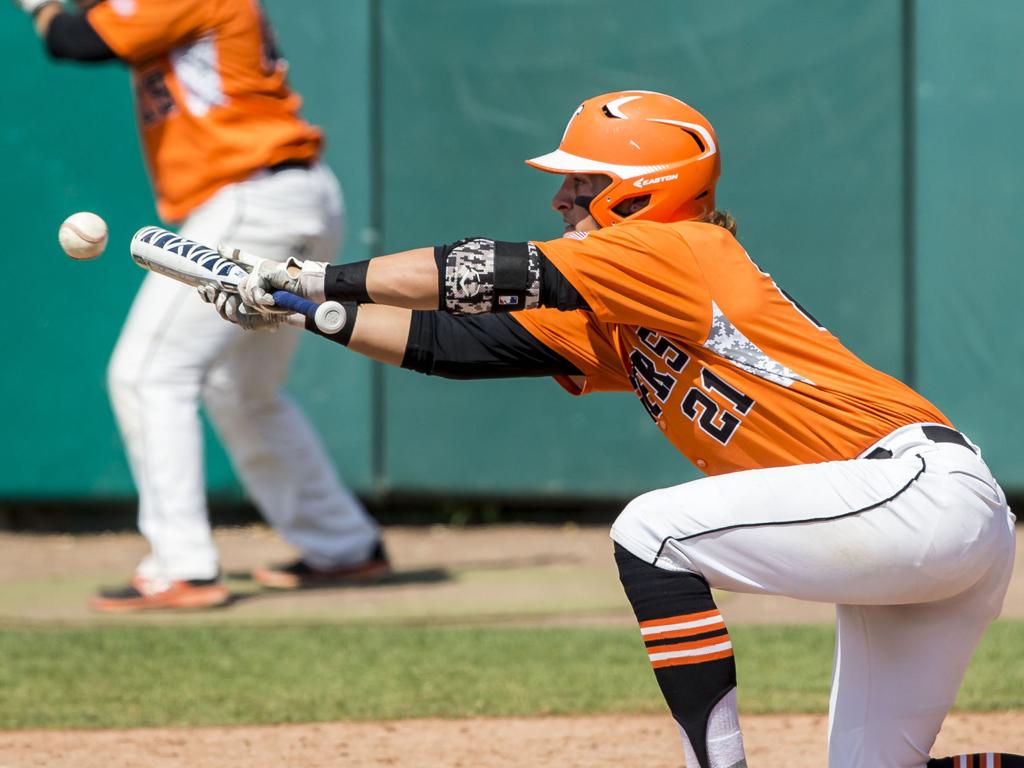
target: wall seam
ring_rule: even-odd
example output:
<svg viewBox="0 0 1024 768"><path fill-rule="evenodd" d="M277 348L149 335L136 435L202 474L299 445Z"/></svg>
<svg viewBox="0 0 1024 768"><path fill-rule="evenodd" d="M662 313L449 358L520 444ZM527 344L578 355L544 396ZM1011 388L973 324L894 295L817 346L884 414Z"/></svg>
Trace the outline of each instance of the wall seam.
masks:
<svg viewBox="0 0 1024 768"><path fill-rule="evenodd" d="M370 166L370 188L369 217L372 234L370 258L384 252L383 169L383 143L381 139L383 122L382 89L383 82L382 67L381 12L380 4L383 0L369 0L369 110L370 132L369 142ZM376 496L381 497L387 492L386 437L386 377L384 364L372 361L370 374L371 394L371 483Z"/></svg>
<svg viewBox="0 0 1024 768"><path fill-rule="evenodd" d="M916 234L917 220L916 180L917 122L916 97L917 90L916 43L915 31L917 7L916 0L902 0L902 138L903 214L902 239L903 261L903 378L910 387L918 387L917 342L917 244Z"/></svg>

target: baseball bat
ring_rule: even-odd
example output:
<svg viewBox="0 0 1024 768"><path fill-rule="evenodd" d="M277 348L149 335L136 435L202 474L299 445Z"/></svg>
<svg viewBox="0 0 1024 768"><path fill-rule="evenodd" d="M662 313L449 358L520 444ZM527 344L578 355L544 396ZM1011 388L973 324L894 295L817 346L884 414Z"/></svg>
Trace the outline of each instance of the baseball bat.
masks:
<svg viewBox="0 0 1024 768"><path fill-rule="evenodd" d="M132 258L139 266L192 286L213 285L219 290L237 294L239 285L251 269L247 264L226 257L214 249L183 237L157 226L146 226L137 231L131 240L130 251ZM340 302L330 301L320 304L280 289L272 294L276 305L285 310L298 313L311 320L322 333L332 334L342 329L346 320L346 313Z"/></svg>
<svg viewBox="0 0 1024 768"><path fill-rule="evenodd" d="M328 301L318 304L310 300L282 290L277 290L272 293L275 305L302 315L313 321L317 328L323 333L332 334L339 331L344 327L347 317L346 311L342 305L335 301Z"/></svg>

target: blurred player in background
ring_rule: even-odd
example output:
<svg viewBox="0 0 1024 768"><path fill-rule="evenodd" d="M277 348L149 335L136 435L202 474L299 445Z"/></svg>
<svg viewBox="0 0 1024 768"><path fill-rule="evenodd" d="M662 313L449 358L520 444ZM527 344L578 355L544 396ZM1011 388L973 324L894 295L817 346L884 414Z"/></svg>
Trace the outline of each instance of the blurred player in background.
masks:
<svg viewBox="0 0 1024 768"><path fill-rule="evenodd" d="M268 520L302 555L296 562L257 570L253 578L267 587L288 588L377 577L389 570L377 525L337 477L315 433L295 405L280 390L299 335L286 329L274 334L248 335L218 320L188 287L148 274L134 302L114 352L108 372L110 395L139 495L139 527L152 547L125 588L101 592L90 602L96 610L111 611L214 606L228 601L208 520L199 404L202 400L244 486ZM333 173L319 161L323 135L299 116L300 98L286 83L286 69L259 3L252 0L115 0L80 3L82 13L66 12L61 4L44 0L15 0L29 14L51 57L85 62L119 60L130 68L143 149L161 217L191 239L249 249L274 260L292 256L331 261L340 247L343 212L340 190Z"/></svg>
<svg viewBox="0 0 1024 768"><path fill-rule="evenodd" d="M262 262L240 291L251 312L273 303L267 291L280 288L348 302L348 324L333 340L382 361L431 374L459 378L552 375L573 394L632 389L665 437L710 477L639 496L624 509L612 527L615 558L659 685L682 734L688 767L741 768L747 764L738 722L733 645L710 589L782 595L837 604L837 647L830 712L830 768L1024 768L1024 757L995 754L929 760L929 753L979 638L1001 608L1014 558L1013 517L978 448L921 395L858 359L753 262L735 238L735 221L714 206L720 163L716 133L700 113L669 95L629 90L588 99L572 115L559 148L529 164L565 178L552 203L564 221L564 237L554 241L511 243L478 238L337 267L305 262L297 278L274 262ZM238 316L237 298L205 290L224 315ZM474 447L487 420L481 413L472 424ZM530 425L550 436L552 425Z"/></svg>

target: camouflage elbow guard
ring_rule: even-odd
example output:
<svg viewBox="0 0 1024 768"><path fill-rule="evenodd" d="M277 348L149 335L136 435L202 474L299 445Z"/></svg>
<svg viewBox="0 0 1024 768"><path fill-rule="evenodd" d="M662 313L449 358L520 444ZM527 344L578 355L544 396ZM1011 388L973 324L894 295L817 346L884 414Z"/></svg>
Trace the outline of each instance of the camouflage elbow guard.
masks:
<svg viewBox="0 0 1024 768"><path fill-rule="evenodd" d="M510 243L479 238L460 241L446 250L444 266L444 308L452 314L470 314L515 311L540 306L541 254L533 243Z"/></svg>

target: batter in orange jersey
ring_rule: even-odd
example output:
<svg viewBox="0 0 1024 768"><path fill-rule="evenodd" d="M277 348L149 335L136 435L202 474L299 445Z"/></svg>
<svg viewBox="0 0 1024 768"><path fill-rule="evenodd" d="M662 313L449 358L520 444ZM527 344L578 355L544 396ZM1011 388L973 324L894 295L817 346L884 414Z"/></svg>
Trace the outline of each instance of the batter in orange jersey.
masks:
<svg viewBox="0 0 1024 768"><path fill-rule="evenodd" d="M658 685L680 730L687 767L746 768L733 644L712 588L835 603L837 638L829 721L829 768L950 768L954 764L1024 768L1024 758L1013 754L931 759L929 753L974 648L1000 607L1013 568L1013 516L978 447L915 391L860 361L757 268L737 241L735 219L714 206L720 165L717 136L703 114L667 95L638 90L605 94L585 101L573 114L557 150L527 162L564 178L552 202L566 229L561 240L509 243L478 237L348 265L301 264L302 279L280 264L261 265L240 286L241 301L257 312L278 287L350 302L346 327L331 339L378 360L453 379L552 374L573 393L633 389L669 440L709 476L643 494L627 503L611 527L616 566ZM480 453L505 436L488 428L486 408L450 415ZM530 438L558 439L558 424L535 423L526 412L523 426ZM630 472L628 446L621 453L621 473Z"/></svg>
<svg viewBox="0 0 1024 768"><path fill-rule="evenodd" d="M225 185L245 179L259 169L291 161L313 162L320 150L321 132L298 116L301 100L286 83L286 66L277 54L272 33L256 0L145 2L125 0L100 3L86 12L89 23L120 59L130 65L136 99L137 118L161 218L177 222Z"/></svg>

